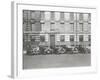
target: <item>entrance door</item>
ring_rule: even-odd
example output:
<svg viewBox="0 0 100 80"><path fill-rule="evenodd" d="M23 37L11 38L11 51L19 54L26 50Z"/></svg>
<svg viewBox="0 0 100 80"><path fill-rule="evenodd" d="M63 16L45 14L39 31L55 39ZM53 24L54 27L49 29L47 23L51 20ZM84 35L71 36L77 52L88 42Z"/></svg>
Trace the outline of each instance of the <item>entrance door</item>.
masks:
<svg viewBox="0 0 100 80"><path fill-rule="evenodd" d="M55 47L55 35L50 35L50 45L51 47Z"/></svg>

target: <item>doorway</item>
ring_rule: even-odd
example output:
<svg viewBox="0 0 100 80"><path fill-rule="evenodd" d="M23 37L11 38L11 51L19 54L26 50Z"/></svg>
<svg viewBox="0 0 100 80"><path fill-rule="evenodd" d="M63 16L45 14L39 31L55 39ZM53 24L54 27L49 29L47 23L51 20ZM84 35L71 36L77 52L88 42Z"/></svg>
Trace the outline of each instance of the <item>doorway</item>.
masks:
<svg viewBox="0 0 100 80"><path fill-rule="evenodd" d="M55 47L55 35L50 35L50 45L51 47Z"/></svg>

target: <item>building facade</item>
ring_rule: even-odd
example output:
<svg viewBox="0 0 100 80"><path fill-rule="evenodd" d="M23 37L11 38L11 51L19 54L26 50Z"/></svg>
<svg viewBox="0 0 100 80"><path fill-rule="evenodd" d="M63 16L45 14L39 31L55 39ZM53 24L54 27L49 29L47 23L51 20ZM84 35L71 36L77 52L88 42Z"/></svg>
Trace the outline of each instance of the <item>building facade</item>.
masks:
<svg viewBox="0 0 100 80"><path fill-rule="evenodd" d="M24 45L23 43L24 50L27 44L31 44L33 47L34 45L41 46L50 46L54 47L57 46L64 45L68 47L77 46L75 45L80 45L84 47L90 47L91 45L91 14L89 13L84 13L70 12L48 11L39 11L27 10L23 10L23 41Z"/></svg>

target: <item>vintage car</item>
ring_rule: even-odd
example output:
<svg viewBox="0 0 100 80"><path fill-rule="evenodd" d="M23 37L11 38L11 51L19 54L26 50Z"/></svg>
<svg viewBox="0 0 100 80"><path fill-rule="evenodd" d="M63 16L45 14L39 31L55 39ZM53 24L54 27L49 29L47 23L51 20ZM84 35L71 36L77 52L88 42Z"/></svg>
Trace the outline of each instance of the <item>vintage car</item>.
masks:
<svg viewBox="0 0 100 80"><path fill-rule="evenodd" d="M80 52L78 50L77 47L73 47L72 50L73 54L76 54Z"/></svg>
<svg viewBox="0 0 100 80"><path fill-rule="evenodd" d="M91 47L87 47L85 48L86 52L87 53L91 53Z"/></svg>
<svg viewBox="0 0 100 80"><path fill-rule="evenodd" d="M57 51L59 55L60 54L63 54L67 51L62 47L59 47Z"/></svg>
<svg viewBox="0 0 100 80"><path fill-rule="evenodd" d="M49 48L51 47L46 47L44 51L44 54L52 54L53 53L53 49Z"/></svg>
<svg viewBox="0 0 100 80"><path fill-rule="evenodd" d="M34 55L38 55L40 52L40 48L38 46L32 49L32 54Z"/></svg>

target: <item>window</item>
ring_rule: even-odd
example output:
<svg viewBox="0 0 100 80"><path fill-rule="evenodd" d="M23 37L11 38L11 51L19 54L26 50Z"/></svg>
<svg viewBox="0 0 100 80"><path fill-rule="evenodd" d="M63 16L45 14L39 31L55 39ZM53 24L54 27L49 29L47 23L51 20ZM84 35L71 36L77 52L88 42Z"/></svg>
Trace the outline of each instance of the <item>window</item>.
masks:
<svg viewBox="0 0 100 80"><path fill-rule="evenodd" d="M32 19L31 18L31 11L28 10L27 15L28 20Z"/></svg>
<svg viewBox="0 0 100 80"><path fill-rule="evenodd" d="M55 15L53 10L51 13L51 20L54 20L55 19Z"/></svg>
<svg viewBox="0 0 100 80"><path fill-rule="evenodd" d="M72 11L70 14L70 20L74 20L74 13Z"/></svg>
<svg viewBox="0 0 100 80"><path fill-rule="evenodd" d="M61 12L60 15L61 20L64 20L64 12Z"/></svg>
<svg viewBox="0 0 100 80"><path fill-rule="evenodd" d="M31 26L30 22L27 21L26 23L26 27L25 30L27 31L31 31Z"/></svg>
<svg viewBox="0 0 100 80"><path fill-rule="evenodd" d="M83 14L84 17L83 17L85 21L88 21L88 17L89 19L88 14Z"/></svg>
<svg viewBox="0 0 100 80"><path fill-rule="evenodd" d="M45 17L45 21L46 19L47 21L50 20L50 15L51 17L50 12L44 12Z"/></svg>
<svg viewBox="0 0 100 80"><path fill-rule="evenodd" d="M41 42L45 42L45 36L43 34L41 37L40 35L40 40Z"/></svg>
<svg viewBox="0 0 100 80"><path fill-rule="evenodd" d="M82 42L83 42L83 35L79 35L79 41Z"/></svg>
<svg viewBox="0 0 100 80"><path fill-rule="evenodd" d="M49 30L54 31L55 29L55 24L53 23L51 23L51 28L50 26L51 29Z"/></svg>
<svg viewBox="0 0 100 80"><path fill-rule="evenodd" d="M36 41L36 38L34 34L32 37L31 35L31 41L34 42Z"/></svg>
<svg viewBox="0 0 100 80"><path fill-rule="evenodd" d="M91 41L91 35L88 35L88 41Z"/></svg>
<svg viewBox="0 0 100 80"><path fill-rule="evenodd" d="M64 23L60 23L59 30L59 32L65 32L65 27Z"/></svg>
<svg viewBox="0 0 100 80"><path fill-rule="evenodd" d="M30 18L30 11L26 10L24 10L23 13L23 20L24 26L23 26L25 31L30 31L31 30L31 26L29 21L28 21Z"/></svg>
<svg viewBox="0 0 100 80"><path fill-rule="evenodd" d="M89 28L88 23L84 23L84 31L87 31L88 33Z"/></svg>
<svg viewBox="0 0 100 80"><path fill-rule="evenodd" d="M80 13L79 16L79 20L83 20L83 13Z"/></svg>
<svg viewBox="0 0 100 80"><path fill-rule="evenodd" d="M41 13L41 20L44 20L44 11L39 12Z"/></svg>
<svg viewBox="0 0 100 80"><path fill-rule="evenodd" d="M34 41L40 42L40 36L38 35L36 35L36 40Z"/></svg>
<svg viewBox="0 0 100 80"><path fill-rule="evenodd" d="M35 11L31 11L31 19L35 19Z"/></svg>
<svg viewBox="0 0 100 80"><path fill-rule="evenodd" d="M39 42L40 40L40 36L38 35L32 35L31 37L31 41L34 42Z"/></svg>
<svg viewBox="0 0 100 80"><path fill-rule="evenodd" d="M23 19L26 20L28 19L28 12L29 11L25 10L23 12Z"/></svg>
<svg viewBox="0 0 100 80"><path fill-rule="evenodd" d="M60 36L60 41L63 42L65 41L65 36L63 35Z"/></svg>
<svg viewBox="0 0 100 80"><path fill-rule="evenodd" d="M74 23L70 23L70 29L73 33L74 29Z"/></svg>
<svg viewBox="0 0 100 80"><path fill-rule="evenodd" d="M27 31L26 26L27 28L27 25L25 21L23 24L23 30L26 31Z"/></svg>
<svg viewBox="0 0 100 80"><path fill-rule="evenodd" d="M74 35L70 35L70 41L74 41Z"/></svg>
<svg viewBox="0 0 100 80"><path fill-rule="evenodd" d="M91 32L91 23L88 23L88 32Z"/></svg>
<svg viewBox="0 0 100 80"><path fill-rule="evenodd" d="M24 39L22 40L27 41L30 39L30 38L28 34L24 34Z"/></svg>
<svg viewBox="0 0 100 80"><path fill-rule="evenodd" d="M79 29L82 33L83 29L83 23L79 23Z"/></svg>
<svg viewBox="0 0 100 80"><path fill-rule="evenodd" d="M42 23L41 24L41 31L45 31L45 26L44 25L46 24Z"/></svg>
<svg viewBox="0 0 100 80"><path fill-rule="evenodd" d="M40 11L35 11L35 19L36 21L40 21L41 15L40 16Z"/></svg>
<svg viewBox="0 0 100 80"><path fill-rule="evenodd" d="M35 24L32 24L32 31L35 31Z"/></svg>
<svg viewBox="0 0 100 80"><path fill-rule="evenodd" d="M37 23L32 24L32 31L41 31L41 24L39 22L35 22Z"/></svg>
<svg viewBox="0 0 100 80"><path fill-rule="evenodd" d="M65 20L68 20L66 21L70 20L70 13L64 13Z"/></svg>
<svg viewBox="0 0 100 80"><path fill-rule="evenodd" d="M88 14L89 21L91 21L91 13Z"/></svg>
<svg viewBox="0 0 100 80"><path fill-rule="evenodd" d="M56 21L60 20L60 12L55 12L55 19Z"/></svg>

